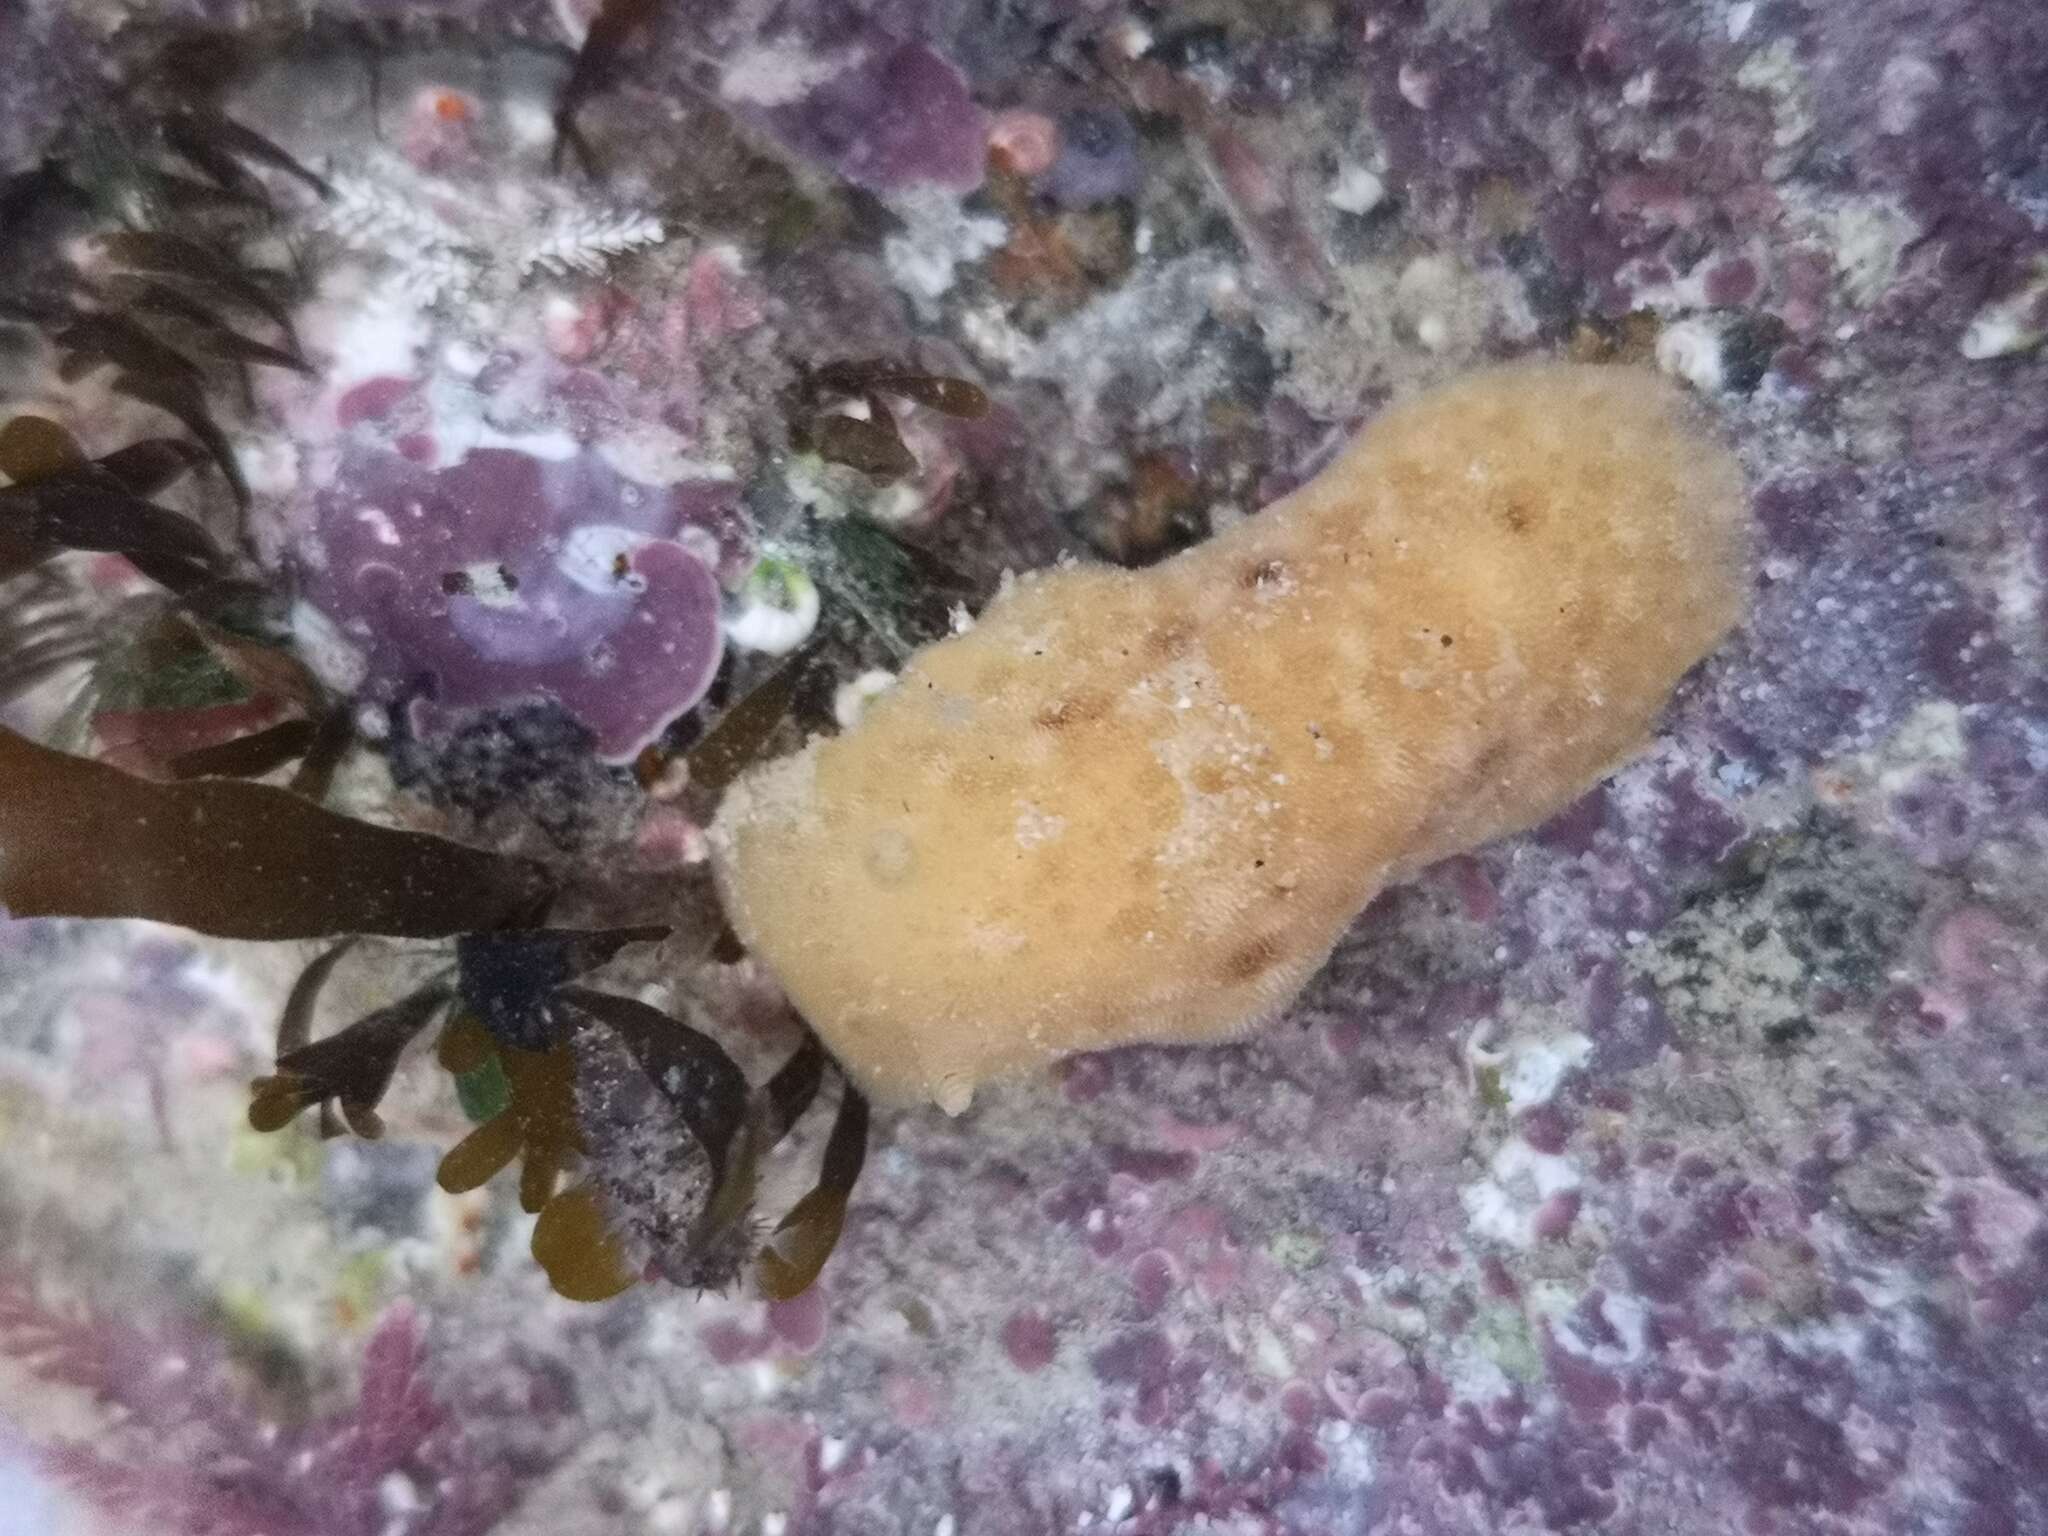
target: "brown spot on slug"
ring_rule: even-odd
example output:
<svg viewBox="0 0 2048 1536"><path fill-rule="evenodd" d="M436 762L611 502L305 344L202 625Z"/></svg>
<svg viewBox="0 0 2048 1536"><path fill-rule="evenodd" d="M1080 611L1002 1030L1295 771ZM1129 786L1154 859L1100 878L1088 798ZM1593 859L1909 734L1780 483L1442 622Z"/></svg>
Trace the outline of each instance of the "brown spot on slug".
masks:
<svg viewBox="0 0 2048 1536"><path fill-rule="evenodd" d="M1273 936L1262 936L1233 951L1226 960L1221 970L1222 979L1227 984L1240 984L1254 980L1273 967L1283 952L1280 944Z"/></svg>

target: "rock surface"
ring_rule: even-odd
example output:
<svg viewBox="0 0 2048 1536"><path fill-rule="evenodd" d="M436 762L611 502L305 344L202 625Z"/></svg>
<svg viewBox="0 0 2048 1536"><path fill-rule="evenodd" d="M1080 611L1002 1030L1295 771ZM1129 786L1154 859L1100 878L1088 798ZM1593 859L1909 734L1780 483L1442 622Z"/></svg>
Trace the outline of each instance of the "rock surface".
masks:
<svg viewBox="0 0 2048 1536"><path fill-rule="evenodd" d="M1750 622L1684 689L1653 752L1539 831L1445 863L1379 898L1287 1019L1241 1046L1078 1057L1050 1080L985 1093L965 1116L882 1116L843 1244L816 1292L784 1304L645 1288L598 1309L548 1299L503 1191L455 1200L431 1191L429 1156L463 1127L425 1066L393 1096L386 1144L255 1143L234 1127L296 957L103 931L0 928L7 1131L6 1224L13 1259L53 1285L91 1283L262 1341L310 1394L352 1368L371 1317L402 1296L427 1320L430 1376L480 1461L522 1450L497 1530L978 1535L1024 1531L2012 1533L2048 1530L2048 364L2038 346L2048 230L2048 16L2028 0L1251 4L900 0L766 6L678 6L584 116L622 196L669 197L738 262L661 275L610 345L668 337L667 361L631 387L751 484L781 462L744 445L792 361L911 350L987 386L998 409L976 424L905 419L923 467L892 504L989 571L1074 549L1150 559L1296 484L1389 395L1489 358L1544 349L1652 357L1709 401L1750 471L1764 543ZM281 6L30 0L0 16L0 55L61 62L0 81L0 170L20 169L100 77L80 59L133 59L144 14L252 24ZM485 24L560 46L590 7L326 0L318 12L388 29L415 84ZM430 1482L390 1485L364 1530L457 1529ZM37 1434L69 1397L14 1371L6 1409ZM983 178L969 132L1032 148ZM770 270L765 307L728 279Z"/></svg>

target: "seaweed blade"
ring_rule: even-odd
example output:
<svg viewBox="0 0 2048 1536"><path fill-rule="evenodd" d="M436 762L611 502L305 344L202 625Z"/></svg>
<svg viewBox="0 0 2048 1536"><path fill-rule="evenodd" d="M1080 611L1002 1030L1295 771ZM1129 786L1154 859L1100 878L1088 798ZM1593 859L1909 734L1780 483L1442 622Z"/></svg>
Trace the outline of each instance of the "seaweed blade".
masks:
<svg viewBox="0 0 2048 1536"><path fill-rule="evenodd" d="M436 938L516 924L546 897L550 884L540 866L423 834L382 828L328 812L285 790L229 779L157 784L94 761L54 751L0 727L0 904L12 915L150 919L225 937L272 940L357 933Z"/></svg>

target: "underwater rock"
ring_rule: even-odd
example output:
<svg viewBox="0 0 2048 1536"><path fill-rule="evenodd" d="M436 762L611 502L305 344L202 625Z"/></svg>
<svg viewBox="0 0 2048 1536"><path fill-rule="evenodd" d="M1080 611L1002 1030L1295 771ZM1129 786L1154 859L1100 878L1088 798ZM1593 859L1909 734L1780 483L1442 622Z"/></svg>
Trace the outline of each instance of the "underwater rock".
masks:
<svg viewBox="0 0 2048 1536"><path fill-rule="evenodd" d="M614 386L646 358L634 419L666 421L733 466L792 362L911 353L989 385L1003 429L933 533L993 571L1047 566L1148 456L1199 465L1192 539L1306 480L1362 418L1451 370L1598 332L1627 357L1650 358L1667 321L1719 340L1723 386L1707 399L1756 480L1763 537L1750 621L1679 691L1652 752L1545 825L1383 891L1281 1022L1233 1046L1097 1052L945 1118L886 1112L817 1304L830 1324L809 1355L760 1300L643 1290L599 1312L535 1305L539 1277L484 1195L430 1198L437 1246L335 1250L318 1202L274 1160L251 1170L218 1129L243 1107L172 1098L181 1157L163 1158L147 1117L49 1120L25 1037L73 1050L20 995L84 991L58 954L89 952L128 985L132 929L44 922L0 924L9 1123L38 1154L9 1164L6 1195L53 1286L86 1269L187 1274L240 1317L284 1318L319 1380L353 1377L335 1268L383 1270L432 1317L435 1362L483 1378L448 1427L478 1469L530 1469L521 1436L552 1422L574 1457L502 1529L999 1536L1020 1529L1458 1536L1644 1530L1813 1536L2048 1530L2048 1218L2048 890L2048 416L2029 294L2042 252L2048 11L2032 0L1878 0L1864 7L1547 1L1491 6L929 0L669 5L585 116L608 183L544 176L548 104L448 65L473 42L491 69L599 0L321 0L319 16L379 30L388 146L423 80L460 85L496 123L535 125L520 158L464 189L522 210L615 197L735 250L772 289L765 321L720 344L646 345L653 316L683 308L665 250L611 275L643 307L592 360ZM1147 175L1125 207L1054 220L1027 202L1010 226L1130 225L1123 261L1066 264L1056 304L1006 291L999 257L964 259L914 322L876 247L953 260L945 219L885 237L831 159L773 132L793 171L702 127L726 105L758 127L846 68L852 48L913 44L961 66L977 103L1064 111L1068 85L1137 114ZM33 165L63 110L94 114L126 79L95 52L143 45L171 25L125 0L0 2L0 156ZM463 1486L413 1466L321 1530L477 1529L437 1507ZM192 1371L127 1374L176 1404L99 1451L220 1484L187 1450ZM542 703L516 717L556 720L478 754L480 787L590 749ZM736 95L663 126L710 69L726 86L766 46L799 66L780 103ZM247 118L341 180L371 133ZM1514 1106L1515 1061L1589 1038L1546 1104ZM1323 305L1296 303L1289 241L1305 242L1336 279ZM307 7L184 0L180 20L301 16ZM827 638L848 626L828 568L813 565ZM547 278L573 302L577 348L604 292ZM321 75L349 103L372 94L360 59ZM379 232L378 258L431 279L415 248ZM1152 1183L1127 1170L1184 1149L1193 1166ZM477 266L517 269L496 217ZM1423 265L1457 280L1409 295L1402 271ZM236 989L260 987L209 946L208 965ZM511 1367L540 1371L533 1397L501 1392ZM1211 103L1213 148L1175 95ZM265 1156L319 1157L310 1139L276 1139ZM125 431L81 402L75 430Z"/></svg>
<svg viewBox="0 0 2048 1536"><path fill-rule="evenodd" d="M1085 107L1066 113L1060 124L1058 156L1038 181L1039 189L1063 208L1086 208L1128 197L1136 190L1142 175L1138 135L1126 114L1110 107Z"/></svg>
<svg viewBox="0 0 2048 1536"><path fill-rule="evenodd" d="M766 115L774 130L796 151L832 167L852 183L884 194L927 186L961 194L979 187L984 173L988 122L959 70L946 58L925 45L908 43L882 49L833 74L791 104L771 106ZM773 98L782 88L752 79L742 83L729 74L725 92L741 100L765 91Z"/></svg>

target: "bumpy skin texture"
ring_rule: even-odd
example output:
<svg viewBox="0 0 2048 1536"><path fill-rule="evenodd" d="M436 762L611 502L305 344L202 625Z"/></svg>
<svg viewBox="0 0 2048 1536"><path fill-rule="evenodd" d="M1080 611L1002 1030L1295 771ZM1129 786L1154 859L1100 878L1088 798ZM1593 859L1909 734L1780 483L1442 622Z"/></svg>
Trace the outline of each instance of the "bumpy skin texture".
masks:
<svg viewBox="0 0 2048 1536"><path fill-rule="evenodd" d="M1543 821L1642 745L1674 684L1736 621L1746 585L1746 506L1739 469L1669 381L1633 370L1533 364L1480 373L1386 412L1312 483L1204 545L1147 572L1069 566L1019 579L967 633L923 650L853 730L758 771L733 788L715 825L714 859L733 924L840 1058L874 1094L962 1108L979 1082L1066 1054L1139 1041L1220 1041L1268 1019L1295 995L1376 890L1435 859Z"/></svg>

